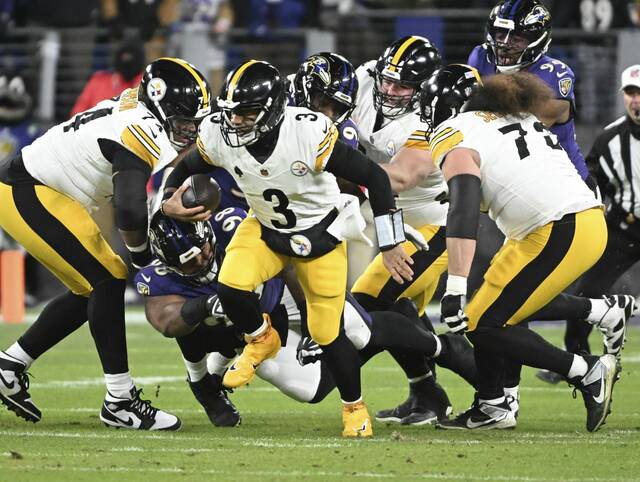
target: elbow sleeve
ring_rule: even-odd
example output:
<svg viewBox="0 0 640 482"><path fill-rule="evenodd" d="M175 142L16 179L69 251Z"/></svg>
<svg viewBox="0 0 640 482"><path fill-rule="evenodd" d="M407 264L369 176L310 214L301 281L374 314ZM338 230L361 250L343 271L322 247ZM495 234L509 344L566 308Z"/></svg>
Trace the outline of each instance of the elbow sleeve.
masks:
<svg viewBox="0 0 640 482"><path fill-rule="evenodd" d="M479 177L469 174L461 174L453 177L448 181L449 193L449 208L447 219L446 233L447 237L452 237L470 239L476 239L479 219L480 209L481 183Z"/></svg>

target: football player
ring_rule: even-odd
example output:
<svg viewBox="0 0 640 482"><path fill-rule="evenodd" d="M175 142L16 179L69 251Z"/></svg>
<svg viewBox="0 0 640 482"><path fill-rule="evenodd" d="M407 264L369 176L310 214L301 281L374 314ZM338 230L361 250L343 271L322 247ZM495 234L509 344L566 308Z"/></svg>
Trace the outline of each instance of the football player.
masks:
<svg viewBox="0 0 640 482"><path fill-rule="evenodd" d="M208 118L200 127L197 143L199 149L183 159L168 178L163 208L165 213L178 219L193 220L193 215L201 215L202 208L185 209L181 202L181 183L190 173L210 171L216 166L225 168L234 178L245 195L254 215L242 222L228 248L219 276L219 297L228 316L245 334L248 343L241 355L224 375L224 386L235 387L249 383L261 362L276 355L281 345L278 334L272 327L268 316L262 315L254 289L278 273L291 261L305 295L309 330L314 340L323 347L325 360L331 369L343 401L343 435L347 437L372 436L371 421L361 396L358 354L352 343L340 330L346 284L346 239L362 238L362 219L356 198L340 195L334 175L369 188L379 244L386 267L399 284L412 279L411 260L399 246L405 239L400 209L396 211L388 178L382 169L361 153L338 141L339 134L333 122L323 114L304 108L287 106L284 81L276 68L266 62L249 60L229 73L218 101L221 112Z"/></svg>
<svg viewBox="0 0 640 482"><path fill-rule="evenodd" d="M582 394L587 411L586 430L595 432L607 418L616 374L615 356L580 356L555 348L533 331L517 325L544 307L600 258L606 245L607 231L601 204L581 179L562 147L535 115L555 95L541 80L528 73L494 76L472 92L480 78L476 69L463 65L453 65L442 69L428 80L421 101L421 115L434 129L430 142L435 165L442 170L449 187L449 211L447 219L448 274L446 291L441 303L441 319L460 333L465 330L475 349L478 368L478 395L471 408L450 421L442 422L439 427L453 429L510 428L516 426L515 416L505 398L503 378L504 360L554 371L563 375ZM475 249L479 214L481 207L494 220L507 239L484 276L484 282L465 308L466 284Z"/></svg>
<svg viewBox="0 0 640 482"><path fill-rule="evenodd" d="M241 209L225 209L212 217L210 222L183 223L156 212L150 223L150 239L152 248L158 259L138 272L135 279L137 288L144 298L146 316L151 325L167 337L175 337L180 347L187 370L190 388L213 423L218 426L236 426L240 421L240 415L222 390L221 377L235 355L245 344L234 326L230 324L218 301L215 277L226 247L239 223L247 216ZM260 293L261 310L270 316L284 343L275 358L266 360L257 367L256 375L272 384L288 396L302 402L315 403L323 400L336 385L327 364L322 359L322 350L309 336L302 337L288 328L286 311L281 308L282 281L273 279L266 282ZM393 348L429 357L450 358L457 348L448 335L439 337L419 327L417 312L410 301L405 298L396 304L391 312L365 312L348 293L344 313L344 332L358 350L360 363L364 363L384 349ZM431 416L423 423L446 418L452 408L446 394L431 376L428 389L436 395L429 398L433 405L420 409Z"/></svg>
<svg viewBox="0 0 640 482"><path fill-rule="evenodd" d="M36 422L42 418L28 391L27 371L33 361L88 320L104 372L107 392L99 418L108 426L148 430L178 430L182 422L175 416L155 408L147 401L140 398L141 390L135 387L128 370L124 313L124 294L127 269L122 259L115 254L90 216L90 212L109 202L114 204L116 224L129 251L133 266L144 266L150 261L151 253L147 237L146 183L151 173L168 164L184 147L196 138L198 124L211 111L211 94L206 80L195 68L183 60L174 58L161 58L147 65L139 88L125 90L119 97L107 100L59 125L53 127L14 158L0 167L0 226L64 283L68 291L49 302L33 325L12 345L0 354L0 398L7 407L26 420Z"/></svg>

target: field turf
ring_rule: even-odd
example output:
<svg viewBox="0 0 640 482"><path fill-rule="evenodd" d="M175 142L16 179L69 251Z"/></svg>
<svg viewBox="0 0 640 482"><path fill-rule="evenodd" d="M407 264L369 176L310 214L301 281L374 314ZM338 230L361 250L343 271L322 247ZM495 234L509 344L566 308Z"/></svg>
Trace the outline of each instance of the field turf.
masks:
<svg viewBox="0 0 640 482"><path fill-rule="evenodd" d="M97 417L105 393L97 356L86 325L33 365L30 393L43 412L43 419L35 425L25 422L3 408L0 412L0 481L189 481L222 480L231 482L270 481L416 480L525 481L640 481L640 326L630 328L623 360L623 377L614 390L613 414L597 434L586 433L582 398L573 399L566 383L552 386L535 379L533 369L524 369L519 423L515 431L449 432L429 427L404 427L375 423L373 440L345 440L339 437L341 427L339 398L335 392L319 405L304 405L289 399L261 380L230 395L243 416L242 426L233 429L213 427L189 391L177 345L143 324L129 324L128 337L131 372L147 398L182 417L183 429L176 433L143 433L105 428ZM364 393L370 412L393 406L406 397L406 382L391 358L381 354L363 369ZM439 378L451 397L455 413L468 407L473 391L452 373L440 369ZM5 348L25 329L25 325L0 325L0 347ZM563 331L559 326L538 328L549 340L559 343ZM592 346L601 346L594 334Z"/></svg>

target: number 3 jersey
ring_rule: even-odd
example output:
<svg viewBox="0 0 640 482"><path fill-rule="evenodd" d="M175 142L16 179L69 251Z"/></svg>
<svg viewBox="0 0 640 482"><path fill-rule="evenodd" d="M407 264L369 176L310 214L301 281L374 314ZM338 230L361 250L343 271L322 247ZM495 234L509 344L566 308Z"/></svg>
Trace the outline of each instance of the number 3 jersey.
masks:
<svg viewBox="0 0 640 482"><path fill-rule="evenodd" d="M567 214L578 212L601 205L576 171L566 153L560 146L555 135L550 133L534 115L528 115L522 118L503 117L487 112L474 111L461 114L440 124L430 137L433 159L437 166L441 166L445 156L454 148L463 147L477 151L480 158L481 184L481 209L487 212L507 238L518 240L538 228Z"/></svg>
<svg viewBox="0 0 640 482"><path fill-rule="evenodd" d="M243 147L231 147L226 144L221 133L219 114L214 114L201 122L197 144L201 155L210 164L224 168L233 176L257 219L263 226L287 233L301 231L319 223L339 202L339 189L334 175L324 170L339 135L338 131L329 118L322 114L304 108L287 106L275 146L267 161L260 163Z"/></svg>
<svg viewBox="0 0 640 482"><path fill-rule="evenodd" d="M154 172L162 168L177 156L165 131L158 121L144 105L138 102L137 89L126 89L118 98L102 101L92 109L78 114L68 121L53 127L33 143L22 150L23 163L30 175L45 185L78 201L87 209L92 210L109 201L113 194L112 166L102 149L108 149L109 140L125 147L149 165Z"/></svg>
<svg viewBox="0 0 640 482"><path fill-rule="evenodd" d="M139 293L144 296L156 296L177 295L187 298L193 298L203 295L216 294L217 281L204 285L193 283L186 278L168 270L166 266L156 259L153 263L138 271L134 280ZM239 208L226 208L213 216L210 220L214 235L215 253L216 261L214 265L214 269L220 266L226 247L230 241L237 227L246 216L246 212ZM261 286L260 297L261 309L268 314L281 302L284 289L284 282L280 279L271 279Z"/></svg>

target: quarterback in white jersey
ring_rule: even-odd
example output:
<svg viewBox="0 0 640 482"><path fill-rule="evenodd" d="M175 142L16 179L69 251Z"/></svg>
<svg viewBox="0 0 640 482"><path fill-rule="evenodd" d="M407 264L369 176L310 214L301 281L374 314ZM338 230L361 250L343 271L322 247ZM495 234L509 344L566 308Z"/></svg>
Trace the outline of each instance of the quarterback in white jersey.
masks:
<svg viewBox="0 0 640 482"><path fill-rule="evenodd" d="M0 355L0 400L19 416L36 423L42 416L28 393L27 369L34 360L88 320L105 375L107 393L99 418L108 426L150 430L178 430L182 422L173 415L153 408L149 402L141 399L128 371L124 310L124 293L127 275L127 266L108 244L89 213L108 202L113 202L116 224L129 251L134 266L143 266L152 259L147 236L147 212L146 183L151 173L167 164L189 142L194 140L199 122L210 112L210 94L207 82L195 68L181 59L162 58L147 65L139 88L125 90L118 98L107 100L61 124L52 128L15 158L0 166L0 226L64 283L69 291L50 301L36 321L19 340Z"/></svg>
<svg viewBox="0 0 640 482"><path fill-rule="evenodd" d="M454 332L466 332L475 347L478 366L478 397L471 408L453 420L440 423L444 429L515 428L515 415L505 397L503 382L504 359L530 366L551 370L562 375L582 393L587 411L586 430L595 432L607 417L617 370L615 356L578 356L552 346L530 329L509 329L542 309L600 258L607 243L607 231L601 204L583 182L556 138L535 118L535 112L554 94L539 78L527 73L495 75L482 86L477 71L466 65L454 64L441 69L429 79L421 99L421 114L435 129L430 140L435 164L442 170L449 187L449 209L447 229L447 246L450 254L446 292L441 301L441 318ZM484 276L484 282L465 308L466 282L475 250L479 211L486 208L508 238ZM458 114L464 104L465 113Z"/></svg>
<svg viewBox="0 0 640 482"><path fill-rule="evenodd" d="M232 175L243 192L251 209L250 215L241 223L228 247L219 275L218 292L222 305L230 320L244 332L248 343L240 356L225 374L223 381L226 386L235 387L246 384L254 377L256 368L266 359L276 356L281 345L278 334L271 326L268 316L262 314L254 292L255 288L281 272L289 262L293 264L306 299L307 319L310 334L323 350L345 405L343 411L344 437L372 436L371 421L361 396L357 351L340 329L346 289L346 250L344 240L357 237L363 224L356 198L351 196L345 203L340 196L335 175L367 187L370 191L378 238L387 268L399 281L411 279L410 259L399 244L405 240L401 212L395 208L388 178L380 167L361 153L338 141L338 132L331 120L323 114L305 108L287 107L284 81L275 67L265 62L249 60L230 72L218 100L222 113L205 120L201 126L197 144L198 148L184 158L170 175L162 208L166 215L189 221L193 213L182 206L179 186L190 173L210 171L215 166L223 167Z"/></svg>

